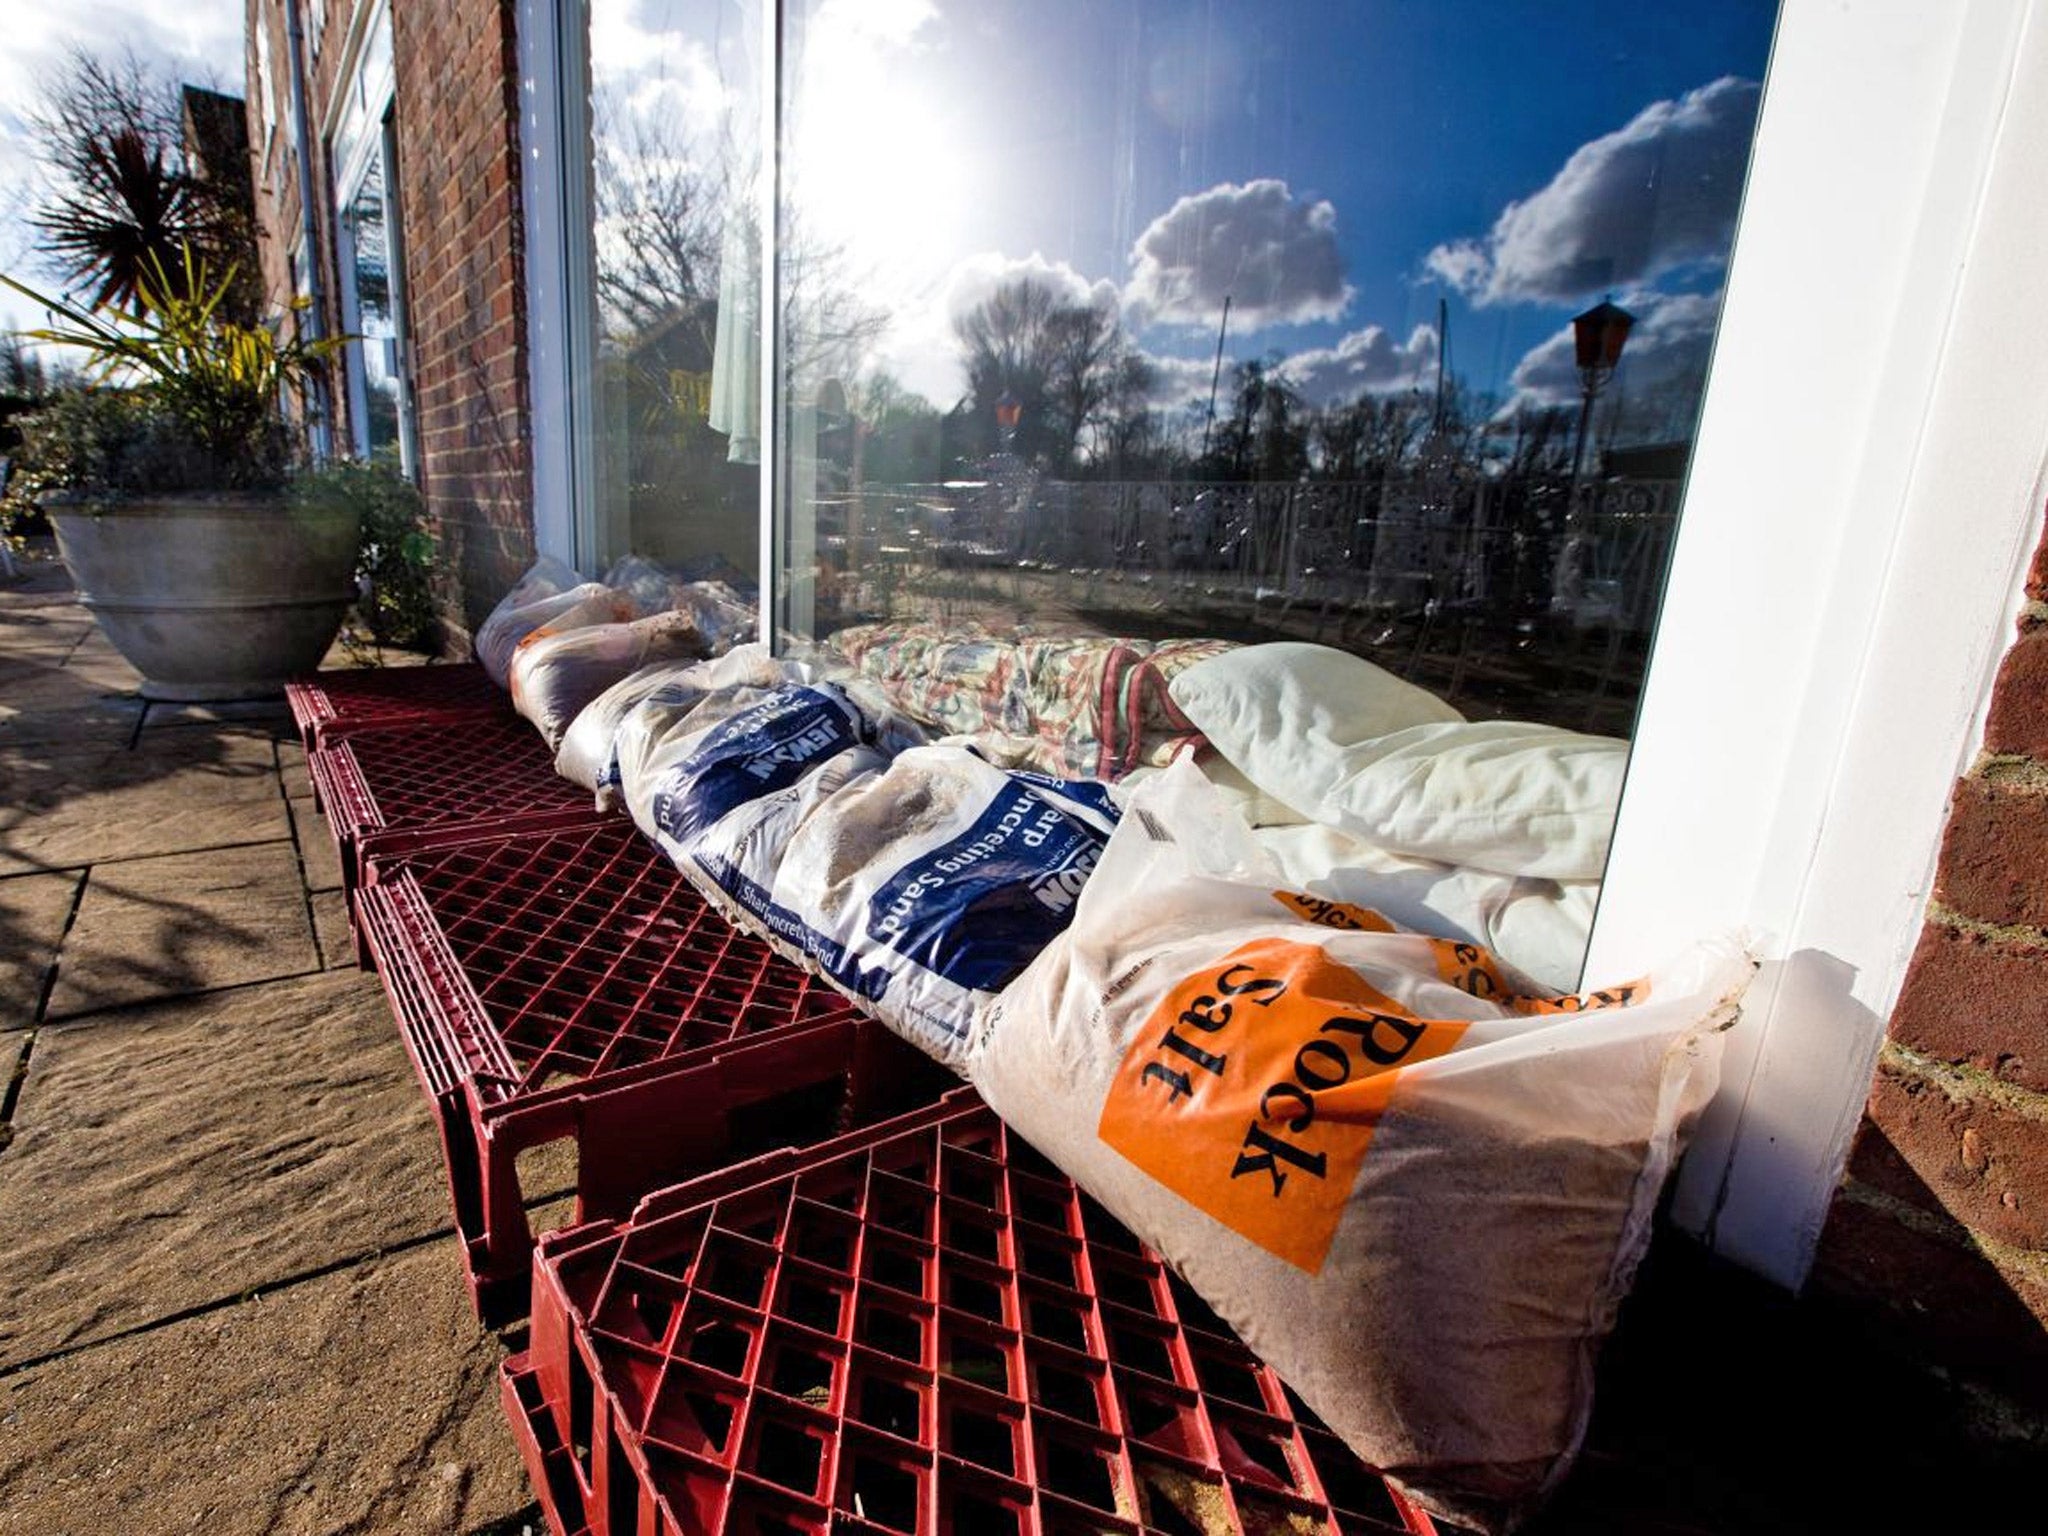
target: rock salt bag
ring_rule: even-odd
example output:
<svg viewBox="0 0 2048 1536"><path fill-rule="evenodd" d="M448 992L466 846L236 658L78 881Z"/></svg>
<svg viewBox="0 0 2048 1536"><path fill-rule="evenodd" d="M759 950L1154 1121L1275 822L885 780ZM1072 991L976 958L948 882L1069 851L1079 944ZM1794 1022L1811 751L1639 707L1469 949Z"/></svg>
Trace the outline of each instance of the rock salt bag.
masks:
<svg viewBox="0 0 2048 1536"><path fill-rule="evenodd" d="M552 748L558 748L569 726L590 702L625 677L652 663L683 658L702 659L709 653L703 637L690 617L676 613L663 613L625 623L599 623L556 632L548 625L532 633L516 647L508 674L513 708L535 725Z"/></svg>
<svg viewBox="0 0 2048 1536"><path fill-rule="evenodd" d="M629 620L635 616L628 601L596 582L577 582L575 571L551 557L544 557L504 596L474 634L473 649L478 661L501 688L509 688L509 671L514 652L521 642L546 625L558 631L592 623Z"/></svg>
<svg viewBox="0 0 2048 1536"><path fill-rule="evenodd" d="M1239 819L1189 765L1178 764L1134 795L1068 930L982 1014L968 1074L998 1113L1159 1251L1352 1448L1436 1513L1491 1532L1508 1530L1557 1482L1579 1445L1588 1416L1594 1359L1646 1245L1658 1190L1717 1077L1720 1040L1752 967L1734 945L1709 945L1643 981L1574 999L1520 999L1483 948L1396 931L1374 912L1280 890Z"/></svg>
<svg viewBox="0 0 2048 1536"><path fill-rule="evenodd" d="M803 948L833 980L872 1005L881 1020L948 1066L962 1067L975 1013L1063 930L1117 820L1106 786L1000 769L960 746L935 745L904 751L881 774L847 786L821 805L789 842L774 889L785 937Z"/></svg>

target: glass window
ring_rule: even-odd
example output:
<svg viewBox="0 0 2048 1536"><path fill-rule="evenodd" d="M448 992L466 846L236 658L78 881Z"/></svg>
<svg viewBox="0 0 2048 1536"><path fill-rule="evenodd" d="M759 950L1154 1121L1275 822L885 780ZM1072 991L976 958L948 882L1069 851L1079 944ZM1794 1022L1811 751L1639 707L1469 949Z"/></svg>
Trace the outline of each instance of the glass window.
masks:
<svg viewBox="0 0 2048 1536"><path fill-rule="evenodd" d="M1314 640L1350 650L1445 696L1471 718L1523 718L1625 737L1631 730L1680 503L1775 20L1775 0L1394 4L1229 0L1197 8L1154 0L791 0L783 8L776 624L808 639L874 620L1128 636Z"/></svg>
<svg viewBox="0 0 2048 1536"><path fill-rule="evenodd" d="M760 250L754 214L759 157L760 5L742 0L590 0L587 37L593 334L589 363L594 421L595 534L602 559L635 552L702 574L758 575L760 426Z"/></svg>
<svg viewBox="0 0 2048 1536"><path fill-rule="evenodd" d="M416 473L417 455L410 394L402 232L400 227L394 106L395 84L388 13L379 5L368 24L342 89L330 150L336 173L336 260L343 331L355 338L345 354L349 448L358 457L388 456L409 474Z"/></svg>
<svg viewBox="0 0 2048 1536"><path fill-rule="evenodd" d="M349 348L350 415L356 452L360 457L389 456L411 473L415 455L410 439L410 414L405 387L398 287L401 265L395 259L395 199L388 184L389 135L372 147L340 209L340 263L345 328L358 340Z"/></svg>

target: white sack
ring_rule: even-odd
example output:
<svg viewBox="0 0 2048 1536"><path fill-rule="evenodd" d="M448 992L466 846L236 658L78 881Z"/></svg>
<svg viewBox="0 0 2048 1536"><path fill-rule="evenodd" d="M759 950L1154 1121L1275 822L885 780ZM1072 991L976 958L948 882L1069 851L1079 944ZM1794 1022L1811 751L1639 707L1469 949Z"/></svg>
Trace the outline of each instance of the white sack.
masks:
<svg viewBox="0 0 2048 1536"><path fill-rule="evenodd" d="M1106 786L998 768L963 747L936 745L905 751L875 777L851 785L824 802L790 841L773 891L783 936L809 953L842 986L871 1003L882 1021L947 1065L963 1067L974 1015L1064 928L1117 820Z"/></svg>
<svg viewBox="0 0 2048 1536"><path fill-rule="evenodd" d="M678 613L663 613L625 623L608 622L551 632L548 625L530 635L515 649L508 674L513 708L537 727L552 749L559 746L570 725L591 701L627 676L651 663L686 658L700 659L708 654L705 642L691 617Z"/></svg>
<svg viewBox="0 0 2048 1536"><path fill-rule="evenodd" d="M659 662L629 674L591 700L571 723L558 748L555 766L560 775L595 791L600 809L614 809L619 803L618 738L627 721L643 703L650 707L638 726L642 740L659 734L717 689L743 682L766 688L782 680L782 672L762 645L742 647L715 661Z"/></svg>
<svg viewBox="0 0 2048 1536"><path fill-rule="evenodd" d="M767 922L773 876L787 838L823 795L847 780L881 767L890 755L919 739L914 724L890 711L874 709L834 683L735 682L713 689L688 706L656 695L633 709L616 738L620 787L634 822L684 874L726 908ZM763 666L780 671L780 664L758 655L727 666L728 674Z"/></svg>
<svg viewBox="0 0 2048 1536"><path fill-rule="evenodd" d="M577 583L574 570L549 557L543 557L500 601L473 636L473 649L479 663L501 688L509 688L509 671L514 652L521 642L543 627L564 630L587 624L632 619L631 604L597 582Z"/></svg>
<svg viewBox="0 0 2048 1536"><path fill-rule="evenodd" d="M1588 1420L1593 1361L1648 1238L1654 1201L1685 1135L1715 1086L1720 1040L1751 967L1733 945L1708 946L1638 984L1564 1002L1511 999L1502 970L1477 946L1390 931L1373 913L1283 892L1241 821L1190 766L1177 765L1134 795L1068 930L983 1013L969 1074L997 1112L1158 1250L1352 1448L1441 1515L1491 1531L1508 1529L1562 1476Z"/></svg>

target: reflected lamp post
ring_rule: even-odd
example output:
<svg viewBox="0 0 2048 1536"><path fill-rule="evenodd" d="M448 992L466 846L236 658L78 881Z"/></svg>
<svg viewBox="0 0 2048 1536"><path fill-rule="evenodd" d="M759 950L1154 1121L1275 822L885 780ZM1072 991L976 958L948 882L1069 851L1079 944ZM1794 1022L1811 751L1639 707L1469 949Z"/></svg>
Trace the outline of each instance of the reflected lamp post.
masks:
<svg viewBox="0 0 2048 1536"><path fill-rule="evenodd" d="M1551 606L1554 612L1575 612L1582 591L1591 518L1580 506L1580 482L1594 404L1599 393L1612 379L1635 317L1607 299L1599 304L1573 318L1575 360L1581 382L1581 402L1568 489L1564 539L1554 570Z"/></svg>

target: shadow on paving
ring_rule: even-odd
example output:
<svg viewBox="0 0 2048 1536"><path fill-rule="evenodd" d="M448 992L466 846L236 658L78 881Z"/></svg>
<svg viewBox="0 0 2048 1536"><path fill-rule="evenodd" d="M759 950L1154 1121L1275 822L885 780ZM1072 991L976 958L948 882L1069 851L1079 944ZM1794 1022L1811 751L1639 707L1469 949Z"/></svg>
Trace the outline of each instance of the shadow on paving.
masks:
<svg viewBox="0 0 2048 1536"><path fill-rule="evenodd" d="M1699 1249L1676 1232L1661 1230L1599 1363L1594 1417L1584 1452L1554 1499L1521 1536L1835 1536L1844 1532L2014 1530L2010 1512L2037 1506L2048 1481L2048 1444L2002 1421L1998 1402L1899 1354L1894 1345L1824 1300L1797 1300Z"/></svg>

